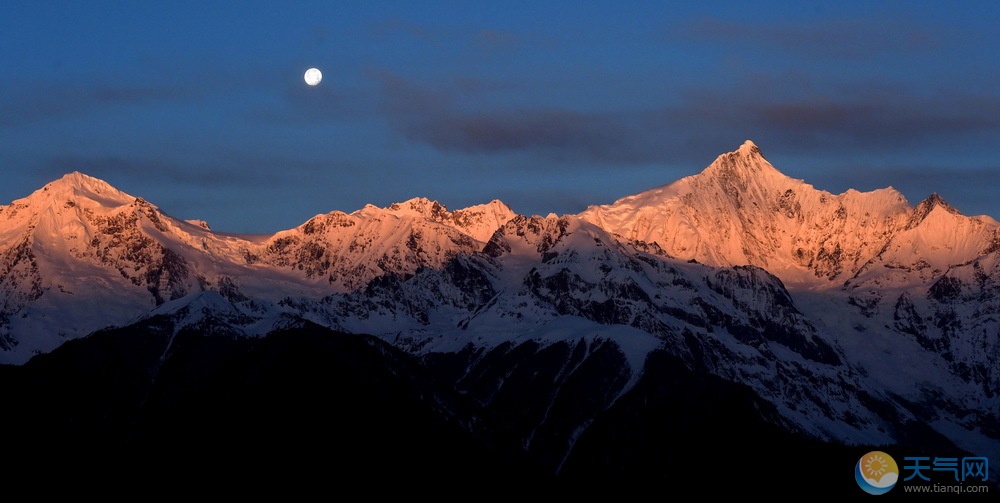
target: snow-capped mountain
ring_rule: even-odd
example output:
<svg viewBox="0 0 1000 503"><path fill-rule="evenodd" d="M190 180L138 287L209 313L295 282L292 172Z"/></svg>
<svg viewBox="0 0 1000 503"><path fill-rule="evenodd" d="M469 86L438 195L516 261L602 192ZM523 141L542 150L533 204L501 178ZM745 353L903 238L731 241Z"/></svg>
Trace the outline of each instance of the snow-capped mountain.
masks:
<svg viewBox="0 0 1000 503"><path fill-rule="evenodd" d="M450 212L438 203L419 198L383 209L370 205L350 215L339 212L316 216L299 227L270 236L233 235L210 230L208 223L183 221L166 215L151 203L118 190L105 182L75 171L8 206L0 206L0 294L0 362L24 362L34 353L49 351L63 342L107 326L125 324L166 302L208 290L236 299L278 300L289 295L321 297L335 291L351 291L387 274L406 278L422 267L441 267L450 257L479 250L484 243L477 241L514 213L499 201Z"/></svg>
<svg viewBox="0 0 1000 503"><path fill-rule="evenodd" d="M329 284L334 290L346 292L362 288L374 279L390 274L403 277L412 275L421 267L440 267L454 256L478 251L496 228L513 216L513 211L499 201L450 212L438 203L420 197L384 209L370 205L351 214L336 212L316 216L297 228L277 233L256 247L247 247L246 262L251 265L268 265L283 269L297 270L309 281Z"/></svg>
<svg viewBox="0 0 1000 503"><path fill-rule="evenodd" d="M599 393L607 407L626 394L643 375L646 358L655 350L670 353L690 367L748 386L776 408L788 427L829 441L883 445L914 435L912 427L930 419L914 412L914 407L929 407L938 426L968 450L997 449L996 439L977 430L997 419L997 399L982 397L999 384L989 375L991 358L979 350L997 351L997 338L976 336L964 351L967 358L959 367L915 338L890 329L882 332L877 321L866 318L847 294L796 298L777 277L756 266L711 267L670 257L654 246L620 241L598 227L572 215L560 218L516 217L498 231L481 253L458 258L442 270L426 269L406 281L377 282L363 292L332 295L303 314L318 323L350 331L372 333L425 358L441 359L443 355L461 355L463 372L455 376L457 385L497 365L496 360L515 351L535 356L553 345L575 340L591 349L610 342L620 361ZM520 441L531 449L536 429L548 426L543 416L530 430L520 432ZM574 369L571 351L554 365ZM501 394L496 390L480 399L489 406ZM569 453L573 441L565 438L558 456ZM546 405L559 402L558 381L551 385L557 392ZM521 359L510 368L491 370L502 375L515 370ZM950 392L928 394L928 385ZM580 420L572 428L585 429L586 421ZM963 368L978 368L974 378ZM854 319L855 325L840 325Z"/></svg>
<svg viewBox="0 0 1000 503"><path fill-rule="evenodd" d="M5 299L0 315L0 334L9 360L25 360L31 353L23 350L49 350L65 340L81 336L101 327L127 321L166 299L182 297L198 285L179 251L191 245L182 238L201 231L188 224L163 218L155 207L142 199L130 196L99 180L74 172L11 204L0 208L0 227L2 234L0 255L3 271L0 282Z"/></svg>
<svg viewBox="0 0 1000 503"><path fill-rule="evenodd" d="M988 217L964 217L934 194L914 209L896 189L888 188L865 193L850 190L836 196L778 172L762 155L760 149L748 140L736 151L721 155L702 172L659 188L621 199L609 205L589 207L580 216L625 239L655 243L671 255L716 266L753 264L765 268L792 287L836 287L860 273L884 275L878 264L924 267L924 261L938 274L949 264L966 262L987 252L1000 236L1000 225Z"/></svg>
<svg viewBox="0 0 1000 503"><path fill-rule="evenodd" d="M312 326L375 336L410 354L500 422L497 433L554 470L578 466L577 441L616 430L599 419L649 399L651 375L693 373L744 390L766 424L812 439L851 445L913 444L926 439L979 455L1000 457L1000 375L993 366L1000 354L1000 225L990 217L965 217L935 194L913 207L894 188L834 195L783 175L766 161L753 143L745 142L737 151L721 155L699 174L574 215L519 216L500 201L453 211L426 199L315 216L298 227L266 236L241 236L212 231L206 222L176 220L142 199L122 193L104 182L75 172L0 210L0 362L19 363L105 326L150 326L168 320L174 334L185 330L228 337L259 337L291 327Z"/></svg>

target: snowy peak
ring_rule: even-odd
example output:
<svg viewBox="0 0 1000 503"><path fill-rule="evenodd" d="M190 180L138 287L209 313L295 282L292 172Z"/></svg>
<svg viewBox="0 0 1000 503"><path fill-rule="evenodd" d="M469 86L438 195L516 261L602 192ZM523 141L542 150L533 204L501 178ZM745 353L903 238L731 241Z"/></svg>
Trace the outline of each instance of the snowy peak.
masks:
<svg viewBox="0 0 1000 503"><path fill-rule="evenodd" d="M394 203L384 208L369 204L363 208L350 214L360 217L375 217L385 215L390 215L400 218L417 218L435 221L439 220L442 215L448 214L447 209L439 203L422 197L416 197L406 201Z"/></svg>
<svg viewBox="0 0 1000 503"><path fill-rule="evenodd" d="M384 209L370 204L350 215L365 218L377 218L388 215L396 218L424 220L449 226L481 242L486 242L498 228L516 215L507 205L497 199L485 204L472 206L452 212L438 202L420 196L406 201L392 204Z"/></svg>
<svg viewBox="0 0 1000 503"><path fill-rule="evenodd" d="M107 325L129 321L139 312L191 293L214 287L222 276L246 276L246 250L253 245L239 238L217 235L204 226L187 223L172 218L144 199L127 194L99 179L74 171L44 186L27 197L0 209L0 295L9 299L0 310L0 339L4 333L49 333L54 339L31 341L38 346L19 348L22 355L38 349L49 349L62 337L76 337Z"/></svg>
<svg viewBox="0 0 1000 503"><path fill-rule="evenodd" d="M751 140L747 139L734 151L729 152L719 155L713 165L721 159L728 158L734 158L743 159L752 164L762 162L767 163L759 147Z"/></svg>
<svg viewBox="0 0 1000 503"><path fill-rule="evenodd" d="M949 204L939 195L935 192L921 202L915 207L907 224L907 229L913 228L926 219L928 215L936 209L940 209L950 214L958 216L963 216L958 210Z"/></svg>
<svg viewBox="0 0 1000 503"><path fill-rule="evenodd" d="M66 201L78 204L82 202L93 202L107 208L112 208L129 204L136 198L121 191L102 180L74 171L44 186L26 198L14 203L45 204L52 202Z"/></svg>
<svg viewBox="0 0 1000 503"><path fill-rule="evenodd" d="M755 143L751 140L747 139L740 147L738 150L739 153L746 156L757 156L762 157L761 151Z"/></svg>
<svg viewBox="0 0 1000 503"><path fill-rule="evenodd" d="M447 209L442 205L436 201L432 201L426 198L418 197L399 203L395 203L389 206L386 210L391 213L400 216L417 216L428 219L435 220L441 218L442 214L447 214Z"/></svg>
<svg viewBox="0 0 1000 503"><path fill-rule="evenodd" d="M804 213L826 201L820 192L798 180L783 175L766 160L752 141L747 141L735 151L720 155L701 173L681 179L669 185L620 199L611 205L587 208L580 217L626 239L658 244L668 253L680 258L693 259L712 265L725 266L750 264L766 267L772 263L778 241L767 234L791 232L804 221Z"/></svg>
<svg viewBox="0 0 1000 503"><path fill-rule="evenodd" d="M910 212L904 225L892 235L881 252L860 270L848 283L855 289L864 286L895 287L928 285L953 266L967 263L996 250L1000 239L1000 224L990 218L966 217L935 193L920 203Z"/></svg>
<svg viewBox="0 0 1000 503"><path fill-rule="evenodd" d="M715 161L706 168L699 177L711 177L725 189L725 193L731 197L738 196L741 191L753 190L753 185L758 185L774 187L787 185L791 183L802 183L786 176L771 165L763 156L759 148L752 141L748 140L735 151L723 154L717 157Z"/></svg>
<svg viewBox="0 0 1000 503"><path fill-rule="evenodd" d="M115 188L103 181L77 172L73 172L45 185L28 196L14 201L9 206L0 206L0 250L13 239L20 239L24 233L38 224L40 218L45 217L52 223L77 225L74 221L84 220L84 215L103 215L134 202L135 198Z"/></svg>
<svg viewBox="0 0 1000 503"><path fill-rule="evenodd" d="M483 250L485 254L496 258L507 253L532 257L546 253L564 236L568 233L572 217L554 218L545 218L538 216L527 217L519 214L499 228L492 237Z"/></svg>
<svg viewBox="0 0 1000 503"><path fill-rule="evenodd" d="M896 437L895 425L914 422L953 431L971 446L998 423L997 314L1000 310L1000 225L993 219L964 217L935 194L913 208L893 189L833 195L779 173L749 140L696 174L665 186L562 217L520 216L498 200L452 212L436 201L420 197L381 208L370 205L353 213L331 212L271 236L241 237L215 233L197 221L181 222L99 180L75 172L0 210L0 362L21 362L102 327L139 319L226 336L261 335L280 323L305 321L358 333L372 333L418 354L463 352L441 368L466 369L466 376L500 375L498 385L463 377L469 389L492 389L484 403L524 403L522 390L501 389L519 380L529 386L586 368L578 356L604 338L621 348L629 370L607 375L631 387L653 350L753 390L790 424L819 438L883 445ZM490 361L521 362L513 343L557 348L553 342L578 339L578 349L537 352L556 366L518 378ZM563 388L558 383L540 411L543 424ZM529 439L546 437L546 430L533 427ZM501 358L479 351L504 346Z"/></svg>
<svg viewBox="0 0 1000 503"><path fill-rule="evenodd" d="M498 200L494 200L487 204L477 205L454 211L451 215L451 221L453 226L479 241L487 242L495 231L517 215L509 206Z"/></svg>
<svg viewBox="0 0 1000 503"><path fill-rule="evenodd" d="M715 161L708 166L705 171L714 172L712 171L739 169L752 172L756 172L766 167L774 169L764 157L761 151L757 145L748 139L735 151L724 153L718 156Z"/></svg>
<svg viewBox="0 0 1000 503"><path fill-rule="evenodd" d="M747 141L734 151L721 155L700 173L659 188L623 198L611 205L588 208L579 216L624 239L658 244L667 254L684 259L693 259L712 266L754 265L766 269L791 287L803 286L832 285L849 277L882 250L890 237L903 228L912 211L904 197L892 188L863 193L852 190L836 195L819 190L804 182L784 175L766 160L753 142Z"/></svg>
<svg viewBox="0 0 1000 503"><path fill-rule="evenodd" d="M382 208L370 205L350 214L335 212L314 217L298 228L277 233L249 251L246 262L255 265L267 265L304 276L305 280L320 287L336 291L353 291L363 288L374 279L389 275L397 277L410 277L423 267L440 267L454 256L479 251L484 245L456 226L454 215L438 203L421 197Z"/></svg>

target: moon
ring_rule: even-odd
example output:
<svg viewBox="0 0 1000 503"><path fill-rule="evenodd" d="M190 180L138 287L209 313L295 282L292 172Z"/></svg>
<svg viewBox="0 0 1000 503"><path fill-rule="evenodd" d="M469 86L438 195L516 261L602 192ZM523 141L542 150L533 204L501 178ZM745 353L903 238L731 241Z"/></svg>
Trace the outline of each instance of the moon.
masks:
<svg viewBox="0 0 1000 503"><path fill-rule="evenodd" d="M320 70L316 68L309 68L304 75L304 79L306 83L310 86L316 86L321 82L322 78L322 74Z"/></svg>

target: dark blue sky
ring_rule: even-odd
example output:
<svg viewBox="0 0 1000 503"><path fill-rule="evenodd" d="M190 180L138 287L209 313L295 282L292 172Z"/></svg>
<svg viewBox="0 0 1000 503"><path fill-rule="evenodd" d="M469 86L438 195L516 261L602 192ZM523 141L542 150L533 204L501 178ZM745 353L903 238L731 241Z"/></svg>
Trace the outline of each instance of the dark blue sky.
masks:
<svg viewBox="0 0 1000 503"><path fill-rule="evenodd" d="M0 29L0 204L9 202L72 170L80 170L153 202L176 217L207 219L216 231L271 232L297 225L316 214L425 196L456 208L500 198L522 213L572 213L696 173L718 156L752 138L778 170L835 193L894 185L914 204L935 190L966 214L1000 214L1000 4L990 1L727 2L391 2L69 2L4 1ZM301 74L312 65L325 72L321 86L307 88Z"/></svg>

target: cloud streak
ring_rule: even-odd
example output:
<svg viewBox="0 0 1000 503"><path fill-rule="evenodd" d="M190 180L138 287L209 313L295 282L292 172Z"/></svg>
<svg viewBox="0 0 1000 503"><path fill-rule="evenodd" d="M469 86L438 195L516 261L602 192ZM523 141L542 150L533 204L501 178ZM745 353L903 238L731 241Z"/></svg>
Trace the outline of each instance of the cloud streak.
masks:
<svg viewBox="0 0 1000 503"><path fill-rule="evenodd" d="M442 34L419 24L397 17L389 17L372 22L369 26L369 33L377 40L383 40L392 38L400 35L413 41L424 42L435 44L441 44Z"/></svg>
<svg viewBox="0 0 1000 503"><path fill-rule="evenodd" d="M289 157L229 154L215 159L203 159L188 163L173 159L124 156L53 156L32 167L33 187L38 187L74 170L102 179L130 194L146 199L177 218L204 218L218 230L229 232L252 232L275 231L297 225L313 214L334 210L329 204L316 196L324 194L324 173L330 171L330 163ZM304 189L300 182L305 179L316 182ZM232 224L234 214L239 216L240 224Z"/></svg>
<svg viewBox="0 0 1000 503"><path fill-rule="evenodd" d="M844 92L811 92L788 98L779 86L765 93L706 93L689 101L687 115L712 117L729 114L729 122L742 122L752 130L784 139L782 148L810 148L824 144L832 146L870 151L919 146L923 144L967 140L1000 132L1000 97L956 90L947 93L919 94L902 87L886 91L874 91L864 86L857 86Z"/></svg>
<svg viewBox="0 0 1000 503"><path fill-rule="evenodd" d="M74 85L54 85L44 84L0 94L0 126L13 126L61 117L80 116L106 107L121 106L143 106L163 102L182 102L192 100L202 94L192 89L174 85L168 86L123 86L100 84L90 86Z"/></svg>
<svg viewBox="0 0 1000 503"><path fill-rule="evenodd" d="M529 152L551 159L638 163L659 159L663 153L644 131L642 116L617 113L588 113L553 107L525 108L513 110L465 110L461 104L462 90L453 88L434 90L418 86L394 74L380 72L372 75L380 84L382 95L382 108L391 126L410 140L427 144L441 151L490 154L494 153Z"/></svg>
<svg viewBox="0 0 1000 503"><path fill-rule="evenodd" d="M382 91L382 109L392 127L408 139L435 147L439 151L472 154L521 153L559 161L584 161L602 164L636 164L704 159L704 153L751 138L769 138L768 146L792 152L821 148L855 151L890 150L959 141L976 141L1000 132L1000 97L959 91L922 95L902 87L859 85L832 91L818 91L807 83L794 84L766 79L752 89L689 92L680 104L643 110L595 112L548 107L497 109L477 106L458 88L429 89L415 84L399 76L383 72L376 75Z"/></svg>
<svg viewBox="0 0 1000 503"><path fill-rule="evenodd" d="M525 40L523 36L510 32L491 29L480 29L474 36L474 41L481 49L489 51L500 50L506 51L520 49L525 45Z"/></svg>
<svg viewBox="0 0 1000 503"><path fill-rule="evenodd" d="M92 176L108 180L127 179L142 180L145 185L155 182L194 187L256 188L262 186L272 187L276 185L291 184L294 175L313 172L329 164L318 161L306 161L294 158L230 153L217 159L203 159L188 163L173 159L169 160L118 155L96 156L67 155L49 157L35 167L35 171L46 177L46 181L57 178L66 173L76 170Z"/></svg>
<svg viewBox="0 0 1000 503"><path fill-rule="evenodd" d="M943 34L931 29L898 19L891 23L879 22L874 19L849 19L816 21L812 23L783 24L775 23L749 23L711 17L689 23L677 30L684 38L698 42L734 44L740 46L749 45L774 49L784 52L825 59L858 60L870 58L874 55L888 53L923 53L940 47L944 38Z"/></svg>

